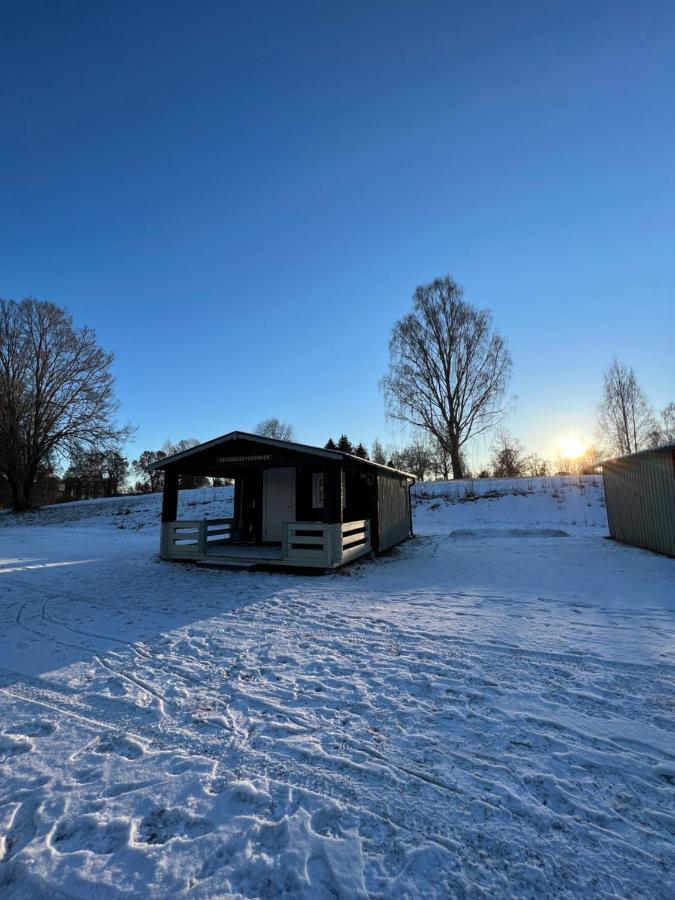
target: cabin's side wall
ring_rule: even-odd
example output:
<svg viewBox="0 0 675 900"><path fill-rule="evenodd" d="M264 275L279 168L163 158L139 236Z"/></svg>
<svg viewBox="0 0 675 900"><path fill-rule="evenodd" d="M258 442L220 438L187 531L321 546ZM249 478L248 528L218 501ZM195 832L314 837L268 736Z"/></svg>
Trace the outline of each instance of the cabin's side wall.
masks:
<svg viewBox="0 0 675 900"><path fill-rule="evenodd" d="M609 530L612 537L626 543L675 557L675 451L672 447L603 464L603 478Z"/></svg>
<svg viewBox="0 0 675 900"><path fill-rule="evenodd" d="M378 507L377 550L381 552L410 537L411 532L410 523L410 496L406 479L379 472L377 476L378 498Z"/></svg>

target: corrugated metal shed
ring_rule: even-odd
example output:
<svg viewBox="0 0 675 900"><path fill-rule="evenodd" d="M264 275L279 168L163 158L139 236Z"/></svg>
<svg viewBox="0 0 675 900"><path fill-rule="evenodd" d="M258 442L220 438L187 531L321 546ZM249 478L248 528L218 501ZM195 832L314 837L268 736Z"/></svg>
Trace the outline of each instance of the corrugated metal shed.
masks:
<svg viewBox="0 0 675 900"><path fill-rule="evenodd" d="M602 468L609 530L612 537L626 543L675 557L675 443L604 462Z"/></svg>
<svg viewBox="0 0 675 900"><path fill-rule="evenodd" d="M379 472L377 478L378 496L378 523L379 533L378 550L382 552L411 536L411 516L409 486L412 480L403 479Z"/></svg>

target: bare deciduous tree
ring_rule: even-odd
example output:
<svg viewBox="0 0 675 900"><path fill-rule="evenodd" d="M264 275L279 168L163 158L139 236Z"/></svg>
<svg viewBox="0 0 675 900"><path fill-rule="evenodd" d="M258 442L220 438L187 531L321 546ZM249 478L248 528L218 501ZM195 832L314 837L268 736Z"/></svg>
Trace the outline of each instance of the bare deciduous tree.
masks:
<svg viewBox="0 0 675 900"><path fill-rule="evenodd" d="M493 445L492 454L492 460L493 478L505 478L522 477L527 471L527 465L524 447L514 436L503 430L499 434Z"/></svg>
<svg viewBox="0 0 675 900"><path fill-rule="evenodd" d="M624 455L636 452L648 445L656 427L653 411L644 392L637 382L634 370L615 358L604 374L603 396L599 406L599 425L603 438L612 453Z"/></svg>
<svg viewBox="0 0 675 900"><path fill-rule="evenodd" d="M178 475L178 487L182 490L200 488L209 485L209 478L205 476L183 471ZM163 453L165 457L188 451L196 447L201 443L199 439L194 438L180 440L174 444L170 440L166 440L162 448Z"/></svg>
<svg viewBox="0 0 675 900"><path fill-rule="evenodd" d="M275 439L288 441L292 441L294 437L294 430L292 425L283 421L276 417L272 417L260 421L253 432L258 435Z"/></svg>
<svg viewBox="0 0 675 900"><path fill-rule="evenodd" d="M60 457L75 455L85 449L103 450L118 446L131 432L130 427L118 428L113 420L118 407L113 388L113 377L110 369L114 356L98 346L94 331L88 328L76 328L69 313L51 303L27 299L20 302L0 299L0 468L10 484L13 510L19 510L31 507L35 482L41 466Z"/></svg>
<svg viewBox="0 0 675 900"><path fill-rule="evenodd" d="M386 458L384 449L379 439L375 438L372 444L371 451L371 458L373 462L383 465L386 464Z"/></svg>
<svg viewBox="0 0 675 900"><path fill-rule="evenodd" d="M95 497L110 497L118 495L125 482L129 467L128 461L118 450L111 449L104 451L94 451L82 452L73 457L70 464L63 477L65 495L71 499L77 500Z"/></svg>
<svg viewBox="0 0 675 900"><path fill-rule="evenodd" d="M531 452L523 458L523 474L532 477L537 477L548 476L550 473L550 466L547 460L546 460L535 452Z"/></svg>
<svg viewBox="0 0 675 900"><path fill-rule="evenodd" d="M409 423L428 432L449 455L454 478L464 477L462 450L470 439L494 427L502 418L504 410L503 402L511 371L511 358L504 339L493 328L489 311L476 309L464 301L462 291L448 276L417 288L413 298L413 311L398 321L391 332L389 370L380 383L384 391L388 416Z"/></svg>
<svg viewBox="0 0 675 900"><path fill-rule="evenodd" d="M416 438L401 450L398 455L398 467L404 469L412 474L420 481L424 481L428 475L432 473L435 467L436 461L433 444L421 438Z"/></svg>
<svg viewBox="0 0 675 900"><path fill-rule="evenodd" d="M598 465L606 455L602 449L595 445L591 445L585 449L583 453L576 462L576 467L575 474L594 474Z"/></svg>
<svg viewBox="0 0 675 900"><path fill-rule="evenodd" d="M662 437L664 442L671 442L675 441L675 403L670 401L661 412L662 429Z"/></svg>
<svg viewBox="0 0 675 900"><path fill-rule="evenodd" d="M449 480L450 475L451 463L449 453L442 447L438 441L434 439L434 468L438 476L444 480ZM462 465L464 477L466 477L466 472L467 466L465 461Z"/></svg>
<svg viewBox="0 0 675 900"><path fill-rule="evenodd" d="M156 492L161 490L163 486L164 476L163 470L149 468L153 463L157 462L166 457L166 452L162 450L144 450L140 455L138 459L132 462L133 469L142 479L137 485L150 492Z"/></svg>
<svg viewBox="0 0 675 900"><path fill-rule="evenodd" d="M655 421L654 429L648 439L648 446L655 447L665 444L675 442L675 403L669 402L663 409L660 414L658 421Z"/></svg>

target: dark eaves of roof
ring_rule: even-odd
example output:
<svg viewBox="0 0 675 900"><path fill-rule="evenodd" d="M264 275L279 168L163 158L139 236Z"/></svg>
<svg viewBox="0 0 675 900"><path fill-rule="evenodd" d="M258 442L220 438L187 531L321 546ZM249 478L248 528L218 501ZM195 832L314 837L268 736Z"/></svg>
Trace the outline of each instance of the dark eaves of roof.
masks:
<svg viewBox="0 0 675 900"><path fill-rule="evenodd" d="M239 431L233 431L184 451L163 458L151 464L148 469L154 470L161 469L209 449L234 440L241 439L268 446L299 452L308 453L318 456L339 461L345 459L354 460L355 462L414 479L413 474L368 460L340 451L317 447Z"/></svg>

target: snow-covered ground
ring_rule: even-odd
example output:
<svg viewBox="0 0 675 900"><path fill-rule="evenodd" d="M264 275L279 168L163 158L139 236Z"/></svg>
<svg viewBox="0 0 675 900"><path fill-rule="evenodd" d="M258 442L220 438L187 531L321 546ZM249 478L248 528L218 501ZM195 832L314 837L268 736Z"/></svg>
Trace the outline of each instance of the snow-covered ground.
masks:
<svg viewBox="0 0 675 900"><path fill-rule="evenodd" d="M675 561L608 541L600 480L590 479L481 486L421 485L416 488L416 538L376 561L364 561L326 577L207 570L157 560L159 497L124 498L59 506L24 517L0 515L0 894L1 898L226 897L673 897L675 893ZM182 513L193 517L225 515L232 501L229 488L184 492Z"/></svg>

